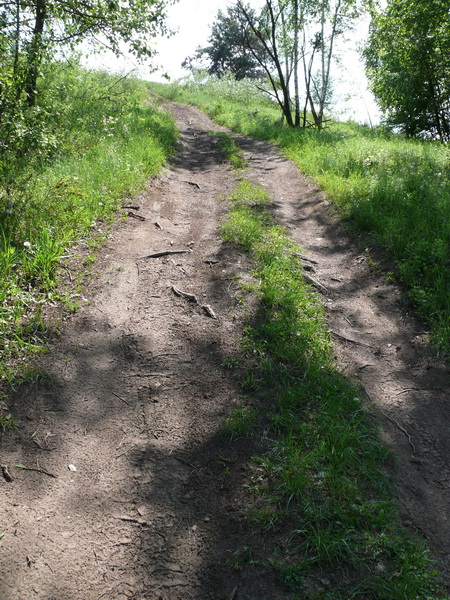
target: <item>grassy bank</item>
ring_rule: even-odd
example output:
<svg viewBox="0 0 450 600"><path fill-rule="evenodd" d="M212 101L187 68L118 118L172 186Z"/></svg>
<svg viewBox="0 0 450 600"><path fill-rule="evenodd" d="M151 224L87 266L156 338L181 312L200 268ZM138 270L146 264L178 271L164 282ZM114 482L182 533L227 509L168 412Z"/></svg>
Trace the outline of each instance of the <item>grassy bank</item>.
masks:
<svg viewBox="0 0 450 600"><path fill-rule="evenodd" d="M25 114L9 115L24 126L10 131L6 116L0 123L1 134L8 135L9 145L1 148L0 173L0 343L2 350L0 362L0 377L7 380L16 375L19 355L25 350L39 350L46 326L42 319L43 308L50 302L64 301L74 309L78 303L73 290L66 295L57 284L66 261L73 253L73 248L81 243L90 250L94 249L106 235L108 223L117 218L117 210L124 199L143 187L148 177L157 173L173 148L176 137L175 125L167 115L149 103L147 89L139 80L85 70L77 66L55 64L42 81L38 105Z"/></svg>
<svg viewBox="0 0 450 600"><path fill-rule="evenodd" d="M201 107L218 122L248 135L277 143L302 171L316 180L343 214L360 231L368 235L367 244L375 242L385 248L396 264L395 274L406 287L408 300L418 315L428 323L433 338L442 354L450 356L450 156L448 148L434 142L416 141L389 134L380 129L372 129L352 123L332 123L329 129L321 132L310 129L291 129L280 124L280 116L272 102L265 100L247 83L208 80L208 82L157 86L158 92Z"/></svg>
<svg viewBox="0 0 450 600"><path fill-rule="evenodd" d="M436 572L423 543L400 526L390 483L385 474L390 455L378 439L375 422L364 404L362 390L343 376L334 365L322 309L312 289L303 279L298 248L269 215L271 199L263 188L254 185L243 177L229 198L229 213L221 228L223 240L250 254L253 264L254 285L246 284L244 292L256 298L242 344L243 384L246 391L259 399L258 408L242 406L232 412L225 425L231 436L260 435L261 422L272 441L272 451L254 459L253 477L249 485L255 502L245 515L252 524L253 534L245 545L235 551L230 562L238 569L249 563L262 563L279 577L292 592L292 598L306 600L409 600L442 599ZM223 147L234 163L242 166L237 149L228 144Z"/></svg>

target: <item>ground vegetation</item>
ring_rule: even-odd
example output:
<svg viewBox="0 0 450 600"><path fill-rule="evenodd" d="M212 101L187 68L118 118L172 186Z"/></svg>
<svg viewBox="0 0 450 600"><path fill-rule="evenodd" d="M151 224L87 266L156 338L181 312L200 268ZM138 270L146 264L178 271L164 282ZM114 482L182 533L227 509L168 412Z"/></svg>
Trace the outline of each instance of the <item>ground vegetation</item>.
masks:
<svg viewBox="0 0 450 600"><path fill-rule="evenodd" d="M11 122L1 150L0 181L0 337L3 348L1 372L3 377L9 377L9 368L19 365L13 358L24 348L38 348L40 335L45 329L42 314L47 304L63 299L68 307L77 308L81 299L80 289L73 289L66 298L62 291L56 292L56 284L77 244L85 245L87 251L86 262L106 234L109 223L126 197L136 192L149 176L157 172L172 150L176 135L173 124L168 117L150 103L146 87L133 77L84 70L74 62L51 64L42 81L43 89L37 106L25 113L21 121Z"/></svg>

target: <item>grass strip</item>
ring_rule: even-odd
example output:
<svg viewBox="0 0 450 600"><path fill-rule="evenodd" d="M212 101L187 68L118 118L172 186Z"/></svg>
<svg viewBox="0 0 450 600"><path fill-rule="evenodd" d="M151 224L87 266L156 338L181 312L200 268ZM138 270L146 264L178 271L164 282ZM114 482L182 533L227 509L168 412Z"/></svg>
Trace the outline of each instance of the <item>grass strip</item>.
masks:
<svg viewBox="0 0 450 600"><path fill-rule="evenodd" d="M0 181L0 384L11 386L24 369L23 355L43 350L48 326L43 316L47 307L59 302L65 303L69 310L76 310L82 296L82 280L95 258L95 251L107 237L110 224L122 216L117 209L146 184L147 179L156 174L174 149L177 133L173 119L149 101L149 92L142 82L77 67L62 69L56 65L53 75L46 80L47 89L42 91L42 123L36 124L36 130L52 132L47 137L54 141L53 150L44 155L41 145L22 162L11 159L2 165ZM88 255L74 267L81 272L71 272L78 249L82 248L80 255ZM0 427L13 421L5 419L9 411L0 409ZM71 283L64 289L61 283L61 273L70 274Z"/></svg>
<svg viewBox="0 0 450 600"><path fill-rule="evenodd" d="M401 527L386 470L391 455L378 438L374 418L364 400L363 390L343 376L334 365L323 310L316 295L302 277L302 267L297 256L299 249L270 217L270 199L264 189L243 179L229 198L229 213L221 228L223 239L248 253L253 261L258 304L245 330L243 349L246 370L243 382L246 390L260 398L260 414L270 418L271 436L276 439L270 454L255 458L254 474L250 487L254 492L255 505L248 513L256 538L266 537L265 548L271 547L271 555L264 557L253 557L251 543L236 554L240 567L248 560L260 560L276 571L298 600L383 600L442 599L437 574L423 542ZM234 436L247 432L258 418L256 413L242 409L233 413L227 427Z"/></svg>

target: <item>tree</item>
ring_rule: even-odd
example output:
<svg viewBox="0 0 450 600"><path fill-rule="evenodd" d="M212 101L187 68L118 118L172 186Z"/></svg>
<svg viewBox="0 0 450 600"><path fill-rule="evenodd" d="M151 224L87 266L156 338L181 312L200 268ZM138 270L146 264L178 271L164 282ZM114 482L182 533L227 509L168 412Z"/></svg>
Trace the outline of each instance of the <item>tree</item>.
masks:
<svg viewBox="0 0 450 600"><path fill-rule="evenodd" d="M361 0L266 0L263 9L258 17L251 15L242 2L238 0L237 7L244 16L253 35L264 49L263 57L254 54L266 73L272 89L271 93L279 105L289 126L296 126L300 124L299 102L299 71L300 63L303 68L305 91L305 102L303 114L303 125L308 126L306 114L308 107L312 115L314 127L322 129L324 121L324 111L330 95L331 67L334 55L336 39L352 26L354 21L361 11ZM294 102L292 98L292 89L291 80L292 74L294 79ZM247 37L247 45L252 49L252 39ZM315 61L318 56L320 61L320 68L315 67ZM294 104L295 114L291 111Z"/></svg>
<svg viewBox="0 0 450 600"><path fill-rule="evenodd" d="M17 100L24 94L29 105L34 106L36 99L36 85L42 62L63 46L73 46L83 39L97 41L101 38L104 44L118 54L120 42L125 42L132 53L139 57L152 54L148 39L165 30L165 11L170 0L89 0L85 2L74 0L0 0L0 44L10 50L2 58L3 81L7 72L12 76ZM0 81L0 94L5 84Z"/></svg>
<svg viewBox="0 0 450 600"><path fill-rule="evenodd" d="M437 138L444 142L450 141L450 21L448 0L429 0L425 3L421 0L390 0L385 10L378 14L373 14L370 34L368 44L364 52L367 72L371 88L385 115L386 123L410 136L423 136Z"/></svg>
<svg viewBox="0 0 450 600"><path fill-rule="evenodd" d="M362 4L356 0L322 0L315 4L312 10L312 20L317 22L314 34L309 43L309 50L305 43L304 58L309 54L310 58L308 66L304 63L306 98L304 113L305 120L308 103L315 123L320 129L324 119L325 109L332 93L331 78L331 68L337 38L347 30L351 29L356 18L361 14ZM319 56L320 65L314 74L310 74L315 55Z"/></svg>
<svg viewBox="0 0 450 600"><path fill-rule="evenodd" d="M280 23L283 23L282 16L285 8L285 4L267 0L261 13L258 18L247 9L243 2L239 0L237 6L238 11L243 15L248 26L246 30L246 43L249 49L264 70L272 88L271 94L279 105L288 125L292 127L295 123L292 114L292 104L289 86L289 82L291 73L288 62L289 52L286 45L284 53L280 36ZM256 40L263 49L263 53L257 53L254 45ZM283 54L285 59L283 65Z"/></svg>
<svg viewBox="0 0 450 600"><path fill-rule="evenodd" d="M197 48L195 55L185 59L182 66L193 70L205 65L209 73L220 77L226 73L232 73L238 81L244 78L259 79L262 75L262 70L259 62L250 50L247 41L247 36L251 35L246 21L237 7L230 6L225 13L219 10L212 27L211 34L208 40L209 46ZM255 38L252 42L252 48L258 53L262 52ZM246 9L250 15L254 16L254 12L248 5Z"/></svg>

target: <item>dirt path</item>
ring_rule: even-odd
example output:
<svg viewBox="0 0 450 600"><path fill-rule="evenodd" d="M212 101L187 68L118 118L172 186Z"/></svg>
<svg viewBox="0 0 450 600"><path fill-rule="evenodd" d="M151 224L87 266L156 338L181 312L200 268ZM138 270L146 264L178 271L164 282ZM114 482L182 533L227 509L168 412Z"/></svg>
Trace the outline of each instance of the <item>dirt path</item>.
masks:
<svg viewBox="0 0 450 600"><path fill-rule="evenodd" d="M100 255L92 301L61 326L61 335L50 354L41 360L52 379L20 390L11 409L21 416L22 428L3 437L0 448L1 464L28 466L42 472L11 468L14 482L0 482L0 532L6 533L0 545L0 598L6 600L120 600L125 599L274 600L286 597L271 577L252 566L237 572L230 565L230 555L247 536L241 517L243 481L248 478L250 455L264 448L249 447L248 440L231 443L220 429L223 418L239 400L239 389L223 364L237 354L240 309L233 298L237 275L249 270L244 258L223 247L217 227L225 210L224 194L234 186L234 176L222 162L215 142L205 131L222 130L193 107L172 106L182 134L179 152L171 167L136 200L146 222L131 220L117 229ZM448 377L427 352L424 338L413 324L403 320L398 291L374 274L314 186L268 145L238 137L250 165L249 177L263 184L273 196L278 216L315 264L313 276L325 287L324 300L330 308L330 326L336 334L336 355L345 369L361 378L371 398L382 409L382 433L398 455L396 478L405 518L425 535L447 569L450 564L450 538L447 534L449 471L447 429ZM158 251L185 251L154 258L139 258ZM176 289L196 296L196 303L176 293Z"/></svg>
<svg viewBox="0 0 450 600"><path fill-rule="evenodd" d="M262 161L255 156L255 142L242 139L241 146L248 149L247 159L254 165L255 179L267 189L275 200L277 218L312 261L313 277L318 283L317 287L327 308L329 324L335 341L335 356L342 369L362 382L369 400L375 404L380 420L382 437L395 453L397 466L393 475L398 494L400 512L405 523L427 539L446 576L450 591L450 411L450 378L444 364L439 362L428 344L428 338L423 326L405 315L401 292L397 286L387 283L386 278L380 275L365 251L364 241L352 238L314 183L298 173L297 168L288 161L279 161L277 152L260 143ZM267 170L267 160L277 170Z"/></svg>

